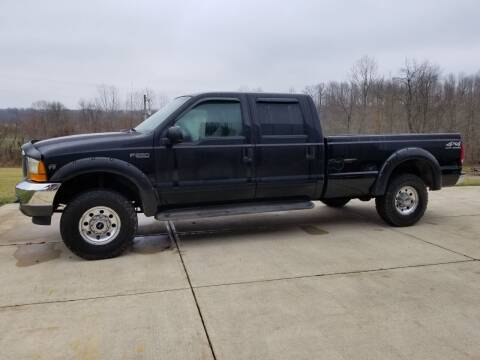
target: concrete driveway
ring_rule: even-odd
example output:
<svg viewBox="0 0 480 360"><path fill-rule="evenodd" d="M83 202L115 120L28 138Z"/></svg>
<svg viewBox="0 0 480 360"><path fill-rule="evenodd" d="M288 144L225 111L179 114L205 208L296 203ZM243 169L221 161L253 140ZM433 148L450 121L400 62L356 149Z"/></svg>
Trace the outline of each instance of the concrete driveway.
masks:
<svg viewBox="0 0 480 360"><path fill-rule="evenodd" d="M429 209L421 222L412 228L390 228L377 218L373 202L352 201L345 209L330 209L319 203L314 210L166 223L140 218L140 234L130 252L116 259L90 262L79 259L65 248L59 236L57 216L52 227L33 226L12 204L0 208L0 358L5 359L380 359L480 359L480 216L480 187L462 187L430 193Z"/></svg>

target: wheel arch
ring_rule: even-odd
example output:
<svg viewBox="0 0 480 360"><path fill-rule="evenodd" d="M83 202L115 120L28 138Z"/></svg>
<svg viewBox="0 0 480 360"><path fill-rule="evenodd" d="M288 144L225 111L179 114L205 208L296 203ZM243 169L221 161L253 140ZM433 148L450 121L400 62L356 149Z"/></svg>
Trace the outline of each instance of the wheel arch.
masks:
<svg viewBox="0 0 480 360"><path fill-rule="evenodd" d="M154 216L157 210L158 200L156 192L148 177L139 169L135 166L125 161L112 158L97 157L75 160L61 167L51 178L52 183L57 181L62 183L59 190L56 195L55 202L57 204L82 190L93 188L109 188L117 191L128 197L138 203L146 216Z"/></svg>
<svg viewBox="0 0 480 360"><path fill-rule="evenodd" d="M394 153L385 161L380 170L377 179L372 188L372 194L375 196L381 196L385 194L388 184L394 175L404 173L411 173L418 176L428 185L431 190L437 190L441 189L442 185L441 168L436 158L431 153L424 149L412 147L399 150Z"/></svg>

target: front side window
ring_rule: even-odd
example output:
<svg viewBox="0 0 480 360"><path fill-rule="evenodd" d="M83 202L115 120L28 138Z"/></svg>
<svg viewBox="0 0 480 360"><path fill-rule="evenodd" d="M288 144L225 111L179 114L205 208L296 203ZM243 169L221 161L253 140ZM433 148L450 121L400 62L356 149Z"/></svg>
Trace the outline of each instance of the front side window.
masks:
<svg viewBox="0 0 480 360"><path fill-rule="evenodd" d="M283 136L294 135L305 135L304 123L299 103L297 102L292 103L270 102L258 102L256 105L262 136L277 135Z"/></svg>
<svg viewBox="0 0 480 360"><path fill-rule="evenodd" d="M196 106L180 117L177 121L175 125L181 128L184 136L184 142L194 142L205 138L241 136L243 132L243 127L241 113L240 102L236 101L224 101L217 100L213 101L206 101Z"/></svg>

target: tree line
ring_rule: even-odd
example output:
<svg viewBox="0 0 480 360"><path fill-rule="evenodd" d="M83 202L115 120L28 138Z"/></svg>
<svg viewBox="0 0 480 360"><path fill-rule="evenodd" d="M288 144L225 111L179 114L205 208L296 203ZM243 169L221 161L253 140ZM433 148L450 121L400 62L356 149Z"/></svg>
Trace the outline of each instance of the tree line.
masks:
<svg viewBox="0 0 480 360"><path fill-rule="evenodd" d="M466 146L466 162L477 164L480 160L480 71L475 74L443 75L439 67L427 61L406 60L404 65L395 76L383 76L379 74L377 62L369 56L364 56L354 63L345 81L320 82L306 87L303 92L312 96L322 120L327 135L357 133L370 134L436 132L461 132ZM150 113L164 105L169 100L163 95L157 95L150 88L131 92L122 100L117 87L101 85L92 99L81 99L76 110L67 109L61 102L37 101L29 109L10 109L0 110L0 165L17 165L21 162L19 146L30 139L38 139L82 133L119 130L134 127L144 118L145 112Z"/></svg>
<svg viewBox="0 0 480 360"><path fill-rule="evenodd" d="M36 101L30 108L24 109L12 108L0 110L0 166L15 166L21 163L20 145L32 139L42 139L84 133L115 131L132 128L139 123L148 115L152 113L154 108L160 108L168 102L168 98L164 94L156 95L154 91L148 88L131 92L122 100L118 89L113 86L102 85L97 88L97 95L90 99L81 99L78 104L78 109L73 110L65 107L62 103L55 101Z"/></svg>
<svg viewBox="0 0 480 360"><path fill-rule="evenodd" d="M357 133L372 134L392 133L455 132L461 133L466 147L466 162L477 164L480 160L480 71L475 74L450 74L443 76L438 66L426 61L407 60L396 76L385 77L378 74L378 66L375 60L367 55L356 61L349 74L348 80L340 82L334 81L307 86L305 92L312 97L321 116L327 134Z"/></svg>

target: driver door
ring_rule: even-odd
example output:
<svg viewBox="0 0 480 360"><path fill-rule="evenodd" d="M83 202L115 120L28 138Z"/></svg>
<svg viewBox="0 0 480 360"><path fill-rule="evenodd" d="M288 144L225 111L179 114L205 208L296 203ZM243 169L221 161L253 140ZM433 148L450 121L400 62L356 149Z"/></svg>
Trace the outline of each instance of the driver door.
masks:
<svg viewBox="0 0 480 360"><path fill-rule="evenodd" d="M168 205L183 204L214 203L241 200L250 200L254 198L255 186L253 178L253 146L251 142L249 130L247 112L239 98L216 98L200 100L178 117L173 125L179 127L183 134L183 141L170 147L167 151L171 152L172 180L172 187L162 194L163 199Z"/></svg>

